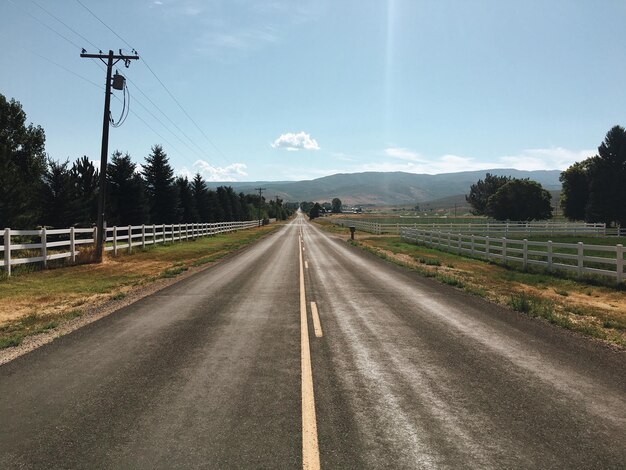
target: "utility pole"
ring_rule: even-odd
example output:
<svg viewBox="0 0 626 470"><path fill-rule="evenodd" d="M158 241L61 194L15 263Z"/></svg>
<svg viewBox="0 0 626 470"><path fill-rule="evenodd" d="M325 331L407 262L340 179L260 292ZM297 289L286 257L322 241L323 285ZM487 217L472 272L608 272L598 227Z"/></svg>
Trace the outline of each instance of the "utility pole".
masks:
<svg viewBox="0 0 626 470"><path fill-rule="evenodd" d="M262 191L265 191L266 189L267 188L263 188L259 187L254 189L259 191L259 197L258 212L259 228L262 224L261 219L261 215L262 195Z"/></svg>
<svg viewBox="0 0 626 470"><path fill-rule="evenodd" d="M103 255L103 248L105 237L104 221L105 203L106 170L107 166L109 129L110 119L110 107L111 87L118 89L123 89L125 78L116 73L114 79L112 79L112 67L121 60L124 61L125 67L128 68L130 64L130 60L137 60L140 58L133 49L133 55L123 55L121 49L117 55L111 49L108 54L103 54L101 50L99 54L88 54L83 48L80 58L98 59L102 60L107 67L107 73L105 91L105 104L104 108L100 166L99 185L99 192L97 222L96 261L101 262Z"/></svg>

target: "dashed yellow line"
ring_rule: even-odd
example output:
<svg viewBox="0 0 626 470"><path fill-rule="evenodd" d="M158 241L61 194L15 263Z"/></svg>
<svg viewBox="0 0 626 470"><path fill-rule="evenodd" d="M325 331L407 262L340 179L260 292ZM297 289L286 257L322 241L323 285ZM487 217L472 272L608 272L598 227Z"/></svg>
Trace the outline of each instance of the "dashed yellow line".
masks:
<svg viewBox="0 0 626 470"><path fill-rule="evenodd" d="M316 303L317 302L310 302L313 322L314 328L315 336L319 338L323 336L320 320L318 310Z"/></svg>
<svg viewBox="0 0 626 470"><path fill-rule="evenodd" d="M320 462L314 394L309 340L306 303L302 248L302 241L299 239L299 259L300 293L301 333L301 372L302 382L301 386L302 392L302 451L303 469L309 470L316 470L320 469Z"/></svg>

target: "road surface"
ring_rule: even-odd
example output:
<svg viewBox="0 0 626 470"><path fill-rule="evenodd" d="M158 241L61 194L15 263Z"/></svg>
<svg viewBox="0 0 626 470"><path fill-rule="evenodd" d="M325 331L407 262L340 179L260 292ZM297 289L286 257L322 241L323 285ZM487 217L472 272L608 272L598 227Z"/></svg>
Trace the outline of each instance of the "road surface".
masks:
<svg viewBox="0 0 626 470"><path fill-rule="evenodd" d="M381 260L319 230L301 217L233 257L0 367L0 468L425 468L626 468L626 356L538 321L519 315Z"/></svg>

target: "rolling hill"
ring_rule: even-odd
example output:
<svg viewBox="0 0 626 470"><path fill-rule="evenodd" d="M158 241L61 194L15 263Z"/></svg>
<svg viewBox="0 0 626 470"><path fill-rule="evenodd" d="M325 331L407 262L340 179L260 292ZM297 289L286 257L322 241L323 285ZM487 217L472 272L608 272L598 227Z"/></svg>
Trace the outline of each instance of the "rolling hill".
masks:
<svg viewBox="0 0 626 470"><path fill-rule="evenodd" d="M467 193L471 185L489 173L520 178L529 178L542 184L546 190L560 190L559 170L526 171L511 169L492 169L432 175L400 172L370 172L346 174L337 174L312 180L296 181L217 182L207 183L212 188L222 185L232 186L237 192L251 193L260 186L266 188L265 197L272 198L277 196L287 201L315 201L320 202L329 201L336 197L340 198L344 204L355 205L404 205L426 202Z"/></svg>

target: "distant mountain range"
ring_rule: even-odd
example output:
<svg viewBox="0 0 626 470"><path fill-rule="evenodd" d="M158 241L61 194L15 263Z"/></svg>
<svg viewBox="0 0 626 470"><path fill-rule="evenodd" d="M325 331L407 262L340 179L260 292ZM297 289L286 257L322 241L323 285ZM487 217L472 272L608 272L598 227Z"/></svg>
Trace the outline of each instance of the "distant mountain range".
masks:
<svg viewBox="0 0 626 470"><path fill-rule="evenodd" d="M470 185L484 178L486 173L519 178L529 178L542 184L546 190L561 190L559 178L561 172L557 170L525 171L513 169L487 169L489 170L471 171L433 175L401 172L370 172L346 174L337 174L312 180L296 181L217 182L208 183L213 188L223 185L232 186L235 191L247 193L255 192L255 188L261 187L266 188L264 195L269 198L279 197L286 201L295 202L310 201L321 202L330 201L335 197L340 198L344 204L353 205L396 206L428 202L469 193Z"/></svg>

